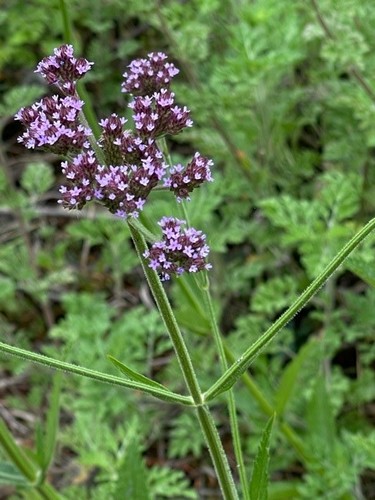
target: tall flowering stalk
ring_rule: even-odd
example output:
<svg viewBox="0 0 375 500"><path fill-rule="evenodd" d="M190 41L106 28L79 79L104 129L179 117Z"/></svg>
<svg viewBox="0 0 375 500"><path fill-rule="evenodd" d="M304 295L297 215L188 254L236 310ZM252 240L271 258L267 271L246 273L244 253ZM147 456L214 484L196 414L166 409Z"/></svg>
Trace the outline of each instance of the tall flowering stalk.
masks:
<svg viewBox="0 0 375 500"><path fill-rule="evenodd" d="M130 375L125 379L54 359L0 342L0 351L100 381L140 390L167 401L194 407L217 473L224 499L236 499L238 496L224 451L207 403L232 387L244 373L254 358L307 303L350 254L375 228L375 219L370 220L340 251L321 273L280 317L228 368L226 358L231 358L221 340L208 288L207 271L211 266L207 259L209 251L205 235L199 230L186 226L186 222L166 215L159 222L163 237L158 241L136 221L148 200L151 191L157 187L171 191L178 201L189 200L191 193L205 182L212 181L211 169L212 161L197 152L187 165L170 165L159 146L166 134L175 134L192 125L189 109L176 105L170 83L179 70L161 53L150 53L147 58L134 60L124 75L122 91L133 95L129 106L133 114L134 130L126 129L126 119L113 114L99 122L100 138L96 140L92 131L95 125L88 126L83 111L84 104L77 92L77 82L91 69L92 63L82 58L75 58L71 45L64 45L54 50L54 55L42 60L36 70L50 83L58 87L60 94L45 98L31 106L20 110L15 117L24 124L26 130L18 140L29 149L40 148L63 156L62 169L66 181L60 189L61 198L59 202L64 208L81 210L88 202L97 201L116 216L126 220L147 280L174 347L189 394L184 397L125 367L125 372ZM161 282L186 273L201 273L204 277L202 286L207 304L210 322L219 354L223 374L206 392L202 394L186 345ZM249 498L236 419L233 395L229 396L229 408L236 456L239 466L243 498ZM284 422L281 427L303 457L305 451ZM268 414L273 411L255 386L251 392ZM148 246L146 238L153 244Z"/></svg>
<svg viewBox="0 0 375 500"><path fill-rule="evenodd" d="M60 188L60 203L64 208L81 210L88 202L95 201L106 207L113 214L128 221L131 234L154 298L169 333L204 436L216 469L224 497L230 499L238 498L228 463L213 420L203 398L187 348L160 280L167 280L185 273L195 273L212 268L207 261L209 249L202 231L186 226L186 222L166 215L159 222L163 237L149 248L143 235L131 222L138 218L146 203L152 190L158 186L170 191L178 201L189 200L191 193L205 182L212 182L211 168L214 162L197 152L186 166L167 164L157 142L166 135L177 134L193 124L189 109L176 105L174 93L169 88L172 79L179 72L163 53L150 53L147 58L133 61L124 74L122 91L133 95L129 107L132 111L134 130L125 128L127 123L125 119L114 114L100 121L101 135L97 142L84 117L83 103L77 92L77 81L89 71L94 63L74 56L72 45L64 45L54 50L54 55L42 59L36 70L47 82L56 85L62 95L47 97L29 107L21 109L16 116L27 129L17 140L29 149L40 148L66 157L61 165L66 181ZM168 396L176 399L177 394Z"/></svg>

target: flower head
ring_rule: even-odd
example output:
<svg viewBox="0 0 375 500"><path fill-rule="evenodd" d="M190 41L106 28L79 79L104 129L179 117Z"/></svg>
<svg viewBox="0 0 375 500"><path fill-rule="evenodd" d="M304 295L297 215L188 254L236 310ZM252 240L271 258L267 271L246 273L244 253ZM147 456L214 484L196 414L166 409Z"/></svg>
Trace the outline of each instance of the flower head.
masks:
<svg viewBox="0 0 375 500"><path fill-rule="evenodd" d="M89 150L78 155L71 162L62 162L62 170L67 180L66 185L61 186L60 191L62 195L60 202L66 209L81 209L88 201L96 200L108 208L110 212L124 218L130 217L138 217L150 192L164 176L166 169L164 162L154 154L148 155L148 150L145 146L142 159L136 164L103 165L99 164L93 151ZM153 144L148 148L153 153Z"/></svg>
<svg viewBox="0 0 375 500"><path fill-rule="evenodd" d="M164 186L168 188L175 193L178 201L184 199L189 199L189 194L194 189L200 187L201 184L207 181L209 182L213 181L210 168L213 166L213 161L202 156L197 152L194 156L192 161L188 164L186 168L179 164L171 168L169 177L164 180Z"/></svg>
<svg viewBox="0 0 375 500"><path fill-rule="evenodd" d="M25 126L27 130L18 138L18 142L22 143L26 148L33 149L39 147L57 154L65 154L79 151L88 146L87 138L91 135L91 130L83 126L79 121L78 116L84 103L75 97L69 96L62 98L60 96L54 95L55 96L45 98L29 107L23 108L15 115L16 119L21 121Z"/></svg>
<svg viewBox="0 0 375 500"><path fill-rule="evenodd" d="M163 217L159 223L162 229L163 236L162 240L153 244L151 248L144 253L144 257L149 261L149 267L159 272L161 275L162 280L169 280L172 274L180 275L186 272L197 272L201 270L209 269L213 266L205 261L209 253L209 247L205 242L206 236L200 231L193 228L181 229L187 222L171 217Z"/></svg>
<svg viewBox="0 0 375 500"><path fill-rule="evenodd" d="M73 46L65 44L54 50L54 55L46 57L39 63L35 72L41 74L49 84L55 84L65 95L75 95L76 86L76 82L86 74L94 63L90 62L83 58L75 58L73 54Z"/></svg>
<svg viewBox="0 0 375 500"><path fill-rule="evenodd" d="M137 96L141 96L150 95L159 90L168 87L172 78L179 73L179 70L171 63L166 62L167 56L161 52L149 53L147 59L137 59L132 61L128 67L130 69L123 74L125 80L122 85L122 92L127 92Z"/></svg>
<svg viewBox="0 0 375 500"><path fill-rule="evenodd" d="M61 164L63 174L64 174L68 181L68 186L60 186L61 199L58 202L68 209L82 209L84 205L95 197L95 176L98 168L98 164L93 151L89 150L78 155L70 162L66 161Z"/></svg>
<svg viewBox="0 0 375 500"><path fill-rule="evenodd" d="M159 137L166 134L176 135L186 127L190 127L194 124L190 118L190 112L186 106L182 108L174 104L174 93L166 89L161 89L160 92L155 92L151 97L147 96L141 97L135 97L129 106L133 111L133 117L137 132L143 137Z"/></svg>

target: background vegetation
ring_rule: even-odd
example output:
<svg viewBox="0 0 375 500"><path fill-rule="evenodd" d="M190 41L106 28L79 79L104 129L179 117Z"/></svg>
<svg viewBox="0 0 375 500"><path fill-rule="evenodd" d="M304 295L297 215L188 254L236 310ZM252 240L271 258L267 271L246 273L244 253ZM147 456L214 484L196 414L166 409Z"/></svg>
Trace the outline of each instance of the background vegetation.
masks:
<svg viewBox="0 0 375 500"><path fill-rule="evenodd" d="M195 126L170 143L175 162L197 151L215 160L214 182L197 191L188 207L191 224L207 232L214 266L211 276L217 309L228 348L237 356L254 341L311 281L343 245L375 212L375 8L371 0L333 0L281 2L276 0L164 0L110 0L99 2L71 0L67 2L74 29L76 51L96 64L86 80L99 119L115 112L128 116L127 103L120 92L121 76L130 60L156 50L166 51L182 71L174 88L179 102L190 107ZM64 41L60 2L48 0L2 0L0 16L0 328L2 341L99 370L117 373L106 358L108 353L175 390L184 390L169 341L153 305L124 224L94 206L81 213L63 212L56 203L61 175L58 158L24 150L15 140L22 130L12 117L19 108L50 92L33 72L38 61ZM310 303L252 365L246 379L235 386L247 468L253 463L262 430L273 411L278 415L271 441L269 498L375 499L374 379L375 275L374 236L370 236ZM202 438L191 413L133 392L64 374L61 381L60 418L56 449L47 477L64 498L91 499L120 498L118 491L140 471L147 476L153 498L219 498L218 488ZM0 415L22 448L36 452L52 396L53 372L18 359L1 356ZM184 278L167 286L205 389L220 375L211 334L193 282ZM154 219L176 212L176 206L155 194L145 213ZM233 456L224 401L213 408L229 458ZM0 498L19 498L14 481L4 480L4 463Z"/></svg>

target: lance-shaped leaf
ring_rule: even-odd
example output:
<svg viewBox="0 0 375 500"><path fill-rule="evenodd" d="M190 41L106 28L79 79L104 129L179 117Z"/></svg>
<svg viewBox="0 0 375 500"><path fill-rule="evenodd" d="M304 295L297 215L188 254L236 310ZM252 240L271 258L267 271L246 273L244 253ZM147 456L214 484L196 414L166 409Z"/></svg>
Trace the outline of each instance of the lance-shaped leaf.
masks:
<svg viewBox="0 0 375 500"><path fill-rule="evenodd" d="M267 500L268 496L268 476L269 454L269 445L271 433L274 421L274 415L268 421L264 429L255 460L249 490L251 500Z"/></svg>
<svg viewBox="0 0 375 500"><path fill-rule="evenodd" d="M35 483L39 477L40 473L35 463L31 461L31 457L26 455L24 451L18 446L11 433L8 429L3 419L0 419L0 445L7 456L8 456L15 466L30 483Z"/></svg>
<svg viewBox="0 0 375 500"><path fill-rule="evenodd" d="M147 385L151 387L162 389L164 391L170 392L166 387L159 383L143 375L127 366L123 363L111 355L107 355L107 358L123 373L131 380Z"/></svg>
<svg viewBox="0 0 375 500"><path fill-rule="evenodd" d="M26 487L32 484L26 479L24 475L20 473L18 469L11 463L7 462L0 462L0 485L4 485L21 486Z"/></svg>
<svg viewBox="0 0 375 500"><path fill-rule="evenodd" d="M145 392L149 392L156 397L163 400L190 405L194 404L190 397L180 395L171 391L161 384L141 374L130 368L112 356L107 354L107 358L122 372L132 381L138 385L138 388L145 391ZM140 387L138 384L142 384Z"/></svg>
<svg viewBox="0 0 375 500"><path fill-rule="evenodd" d="M277 415L279 416L284 412L288 402L289 402L293 395L300 378L301 372L306 360L309 359L312 354L316 349L317 345L317 341L313 340L303 346L294 358L287 366L284 371L280 381L276 396L276 401L275 410Z"/></svg>
<svg viewBox="0 0 375 500"><path fill-rule="evenodd" d="M306 413L308 427L307 430L306 439L310 445L310 447L320 458L328 461L334 463L334 457L337 446L335 421L331 406L330 399L326 386L326 382L322 374L316 380L314 390L311 398L307 406L307 415Z"/></svg>
<svg viewBox="0 0 375 500"><path fill-rule="evenodd" d="M41 426L37 426L36 439L37 455L38 461L41 467L43 476L45 476L53 458L59 421L59 408L60 396L62 381L62 373L58 373L54 375L53 381L53 385L50 397L49 406L47 413L45 425L45 431L43 435Z"/></svg>

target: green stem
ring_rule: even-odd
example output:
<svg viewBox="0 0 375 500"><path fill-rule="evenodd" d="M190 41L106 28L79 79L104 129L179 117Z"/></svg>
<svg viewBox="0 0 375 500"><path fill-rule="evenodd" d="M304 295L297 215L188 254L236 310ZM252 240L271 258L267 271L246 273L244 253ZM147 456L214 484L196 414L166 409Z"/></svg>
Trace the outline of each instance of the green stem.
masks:
<svg viewBox="0 0 375 500"><path fill-rule="evenodd" d="M248 373L244 373L241 379L250 395L254 398L260 409L265 415L270 417L274 415L275 411L271 404L267 400L253 379ZM294 448L298 454L303 463L309 463L310 456L305 447L304 443L293 429L285 422L280 422L279 428L289 442ZM177 282L183 291L187 299L198 315L208 322L207 313L202 307L202 301L198 299L197 294L193 292L190 286L186 282L182 276ZM235 362L236 358L224 339L222 339L225 353L228 363L232 364ZM200 290L204 284L197 279ZM203 335L207 335L206 331Z"/></svg>
<svg viewBox="0 0 375 500"><path fill-rule="evenodd" d="M85 88L83 82L77 82L77 92L81 100L85 102L85 116L90 127L93 132L95 138L98 139L101 134L101 129L97 121L96 115L93 107L91 98ZM95 148L95 152L97 153L97 148ZM102 152L98 158L99 159L102 154Z"/></svg>
<svg viewBox="0 0 375 500"><path fill-rule="evenodd" d="M93 108L92 101L84 86L82 82L77 82L77 92L79 96L85 103L85 115L92 131L93 131L95 138L99 137L101 133L101 130L97 122L96 115ZM73 29L71 20L67 6L65 0L60 0L60 10L62 18L63 25L64 39L66 43L71 44L73 43Z"/></svg>
<svg viewBox="0 0 375 500"><path fill-rule="evenodd" d="M37 487L38 492L40 493L43 499L48 500L61 500L61 496L57 493L51 485L47 483L45 483Z"/></svg>
<svg viewBox="0 0 375 500"><path fill-rule="evenodd" d="M204 405L196 408L198 419L207 443L208 447L220 484L224 500L236 500L238 497L225 452L222 446L221 441L211 414L207 406Z"/></svg>
<svg viewBox="0 0 375 500"><path fill-rule="evenodd" d="M240 480L244 499L249 500L248 480L247 479L241 444L235 399L233 391L229 389L228 394L228 407L230 419L230 423L234 449L239 469ZM206 283L203 287L204 294L211 327L214 337L219 356L222 371L225 372L228 368L227 360L225 350L219 329L211 297L209 279L206 271L205 274L205 279Z"/></svg>
<svg viewBox="0 0 375 500"><path fill-rule="evenodd" d="M186 346L182 335L163 287L157 274L145 263L143 255L147 248L145 240L143 236L132 224L128 224L130 231L137 253L142 264L143 270L163 320L171 337L181 369L185 379L186 384L192 396L195 403L199 405L203 404L202 396L193 366Z"/></svg>
<svg viewBox="0 0 375 500"><path fill-rule="evenodd" d="M228 462L213 420L207 407L203 406L203 400L202 395L191 360L188 350L174 315L170 304L161 282L156 272L149 267L145 261L143 255L147 248L146 242L143 236L136 228L129 224L129 229L146 278L162 318L164 322L174 346L175 351L185 382L197 408L197 415L218 477L219 483L225 499L237 499L238 497L230 470Z"/></svg>
<svg viewBox="0 0 375 500"><path fill-rule="evenodd" d="M60 0L59 5L60 3L60 9L62 17L63 24L64 40L65 40L67 44L72 44L73 40L73 33L71 19L69 15L69 13L65 0Z"/></svg>
<svg viewBox="0 0 375 500"><path fill-rule="evenodd" d="M164 391L158 388L150 386L140 383L93 370L69 363L54 359L49 357L0 342L0 351L53 368L62 370L66 372L79 375L102 382L138 390L148 393L159 399L176 403L192 406L193 402L190 397L177 394L167 390Z"/></svg>
<svg viewBox="0 0 375 500"><path fill-rule="evenodd" d="M252 361L259 353L276 335L305 305L310 300L350 254L375 228L375 217L365 225L342 249L323 271L308 287L300 296L276 322L251 346L244 353L212 386L205 394L205 399L208 400L212 399L219 394L231 388L246 370Z"/></svg>

